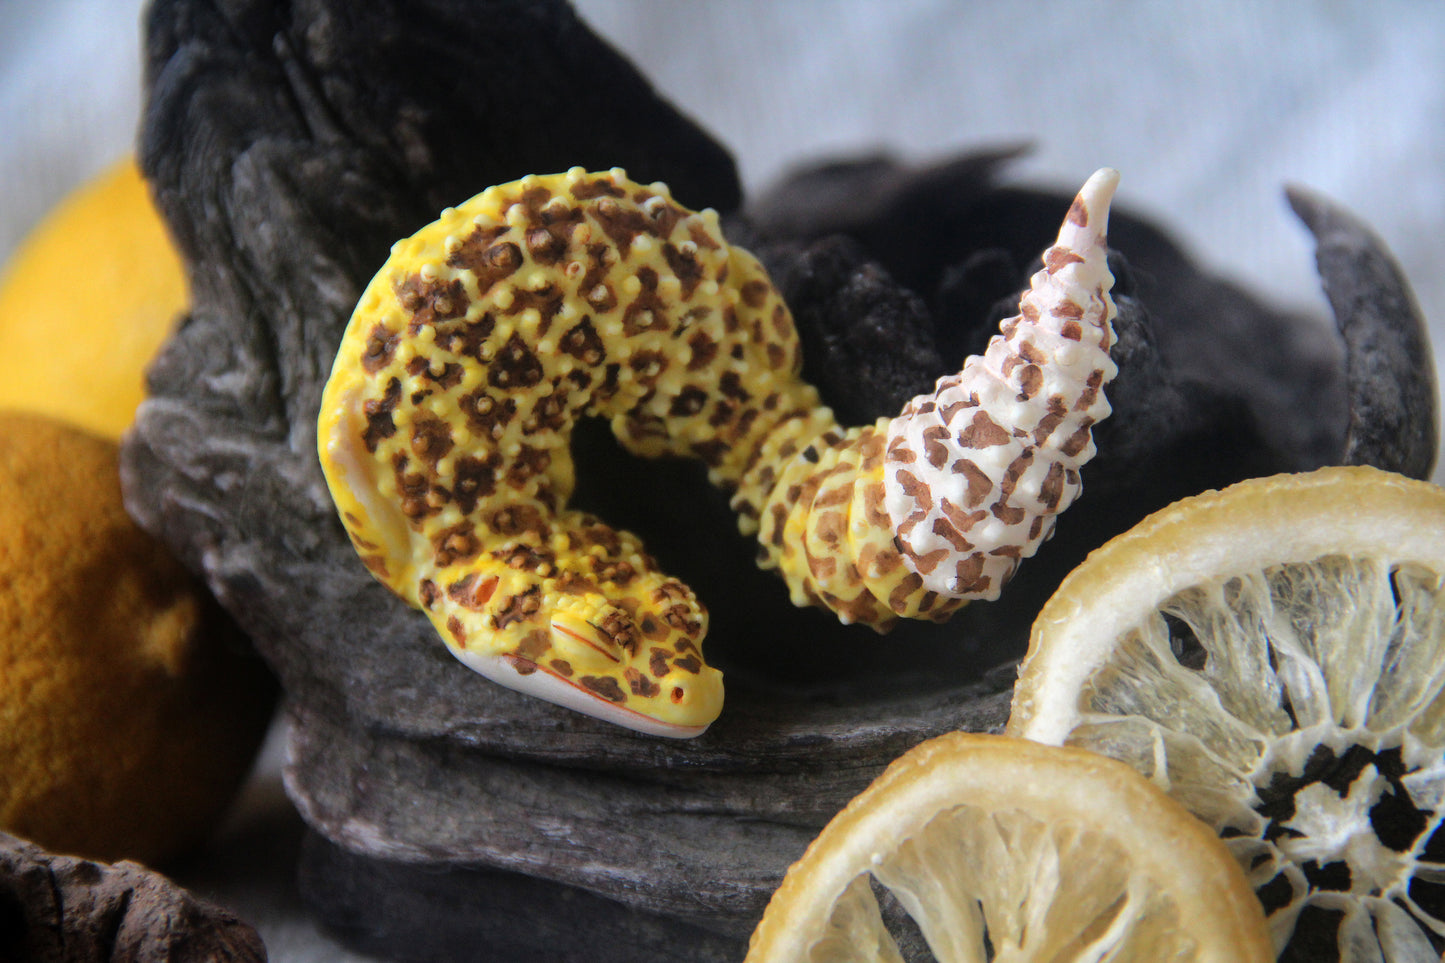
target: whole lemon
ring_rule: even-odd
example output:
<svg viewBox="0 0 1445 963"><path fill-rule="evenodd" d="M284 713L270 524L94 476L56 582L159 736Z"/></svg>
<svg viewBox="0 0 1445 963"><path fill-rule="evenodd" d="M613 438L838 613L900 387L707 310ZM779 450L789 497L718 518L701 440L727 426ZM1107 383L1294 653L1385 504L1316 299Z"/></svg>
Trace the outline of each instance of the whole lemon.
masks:
<svg viewBox="0 0 1445 963"><path fill-rule="evenodd" d="M0 828L55 850L108 861L127 858L155 864L176 856L199 843L214 827L245 776L266 729L274 700L274 682L258 658L246 652L237 631L215 603L164 546L133 523L122 506L116 443L47 416L0 411Z"/></svg>
<svg viewBox="0 0 1445 963"><path fill-rule="evenodd" d="M144 370L189 301L182 266L134 160L127 158L73 193L28 235L0 277L0 406L53 414L114 438L130 425L144 394Z"/></svg>

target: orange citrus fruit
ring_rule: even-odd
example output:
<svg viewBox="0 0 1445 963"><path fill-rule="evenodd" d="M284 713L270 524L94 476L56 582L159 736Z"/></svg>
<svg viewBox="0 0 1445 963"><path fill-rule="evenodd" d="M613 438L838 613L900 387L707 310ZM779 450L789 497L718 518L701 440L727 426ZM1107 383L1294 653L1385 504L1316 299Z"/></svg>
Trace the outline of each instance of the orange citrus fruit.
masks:
<svg viewBox="0 0 1445 963"><path fill-rule="evenodd" d="M116 443L44 415L0 412L0 828L55 850L110 861L122 858L158 863L196 846L215 824L245 776L269 720L274 685L258 659L248 654L214 602L160 543L134 525L122 506Z"/></svg>
<svg viewBox="0 0 1445 963"><path fill-rule="evenodd" d="M29 234L0 277L0 407L48 413L112 438L129 426L144 395L144 371L188 302L182 266L134 161L127 158L72 194Z"/></svg>

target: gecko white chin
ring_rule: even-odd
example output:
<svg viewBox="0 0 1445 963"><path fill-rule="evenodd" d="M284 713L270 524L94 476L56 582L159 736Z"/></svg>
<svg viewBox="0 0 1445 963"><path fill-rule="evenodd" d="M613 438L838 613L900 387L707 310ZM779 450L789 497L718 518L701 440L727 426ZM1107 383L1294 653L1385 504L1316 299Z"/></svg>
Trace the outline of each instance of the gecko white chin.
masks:
<svg viewBox="0 0 1445 963"><path fill-rule="evenodd" d="M681 739L697 738L709 728L710 723L692 726L665 722L613 703L539 666L527 672L520 671L509 657L462 650L448 646L449 651L465 666L496 684L624 728L654 736Z"/></svg>

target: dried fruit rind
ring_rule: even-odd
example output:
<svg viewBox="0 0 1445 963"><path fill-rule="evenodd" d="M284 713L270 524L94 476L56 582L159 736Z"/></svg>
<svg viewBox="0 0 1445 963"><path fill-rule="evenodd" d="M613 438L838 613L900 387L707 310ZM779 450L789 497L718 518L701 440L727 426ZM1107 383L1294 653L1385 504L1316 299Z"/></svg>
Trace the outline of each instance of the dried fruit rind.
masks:
<svg viewBox="0 0 1445 963"><path fill-rule="evenodd" d="M1122 960L1263 961L1273 959L1262 915L1239 868L1209 829L1127 767L1098 754L973 733L952 733L923 742L900 758L834 818L789 871L752 937L747 963L903 958L871 885L876 880L909 912L936 958L952 960Z"/></svg>
<svg viewBox="0 0 1445 963"><path fill-rule="evenodd" d="M1226 837L1265 906L1278 949L1317 957L1327 943L1346 959L1435 960L1445 945L1444 835L1445 719L1445 489L1366 467L1350 467L1253 480L1178 502L1096 551L1061 587L1040 614L1016 690L1008 732L1041 741L1089 747L1131 763Z"/></svg>
<svg viewBox="0 0 1445 963"><path fill-rule="evenodd" d="M799 343L789 311L756 258L724 241L714 212L686 210L659 184L639 186L621 172L572 171L492 187L401 243L362 296L338 353L317 426L323 469L353 543L370 570L407 602L425 611L457 658L495 681L642 731L675 736L698 735L721 711L721 678L701 660L707 613L690 588L658 571L636 537L566 507L574 482L568 439L577 416L601 415L626 447L644 456L679 455L704 460L714 483L729 489L744 533L758 533L761 566L779 568L797 604L822 604L843 618L885 628L901 616L941 619L971 597L991 597L1077 491L1076 464L1092 452L1087 429L1107 412L1101 389L1113 372L1104 225L1116 174L1103 170L1087 183L1033 287L986 357L891 421L844 431L800 374ZM927 485L954 490L934 469L969 479L958 504L987 516L980 525L954 516L943 497L923 536L915 515L930 509ZM942 566L925 537L943 537L959 558ZM1001 569L962 576L984 554L1001 560ZM1008 442L979 437L972 426L989 419ZM889 476L909 490L890 504ZM926 545L916 553L900 532ZM959 410L968 426L948 423Z"/></svg>

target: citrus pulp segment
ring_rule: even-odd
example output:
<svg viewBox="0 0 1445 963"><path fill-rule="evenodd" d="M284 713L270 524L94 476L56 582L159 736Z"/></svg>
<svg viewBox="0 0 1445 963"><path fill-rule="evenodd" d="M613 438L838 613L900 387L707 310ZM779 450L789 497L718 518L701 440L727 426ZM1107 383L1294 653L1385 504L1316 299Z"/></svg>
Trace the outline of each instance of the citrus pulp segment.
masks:
<svg viewBox="0 0 1445 963"><path fill-rule="evenodd" d="M1436 834L1445 811L1445 489L1362 466L1253 480L1173 504L1090 555L1040 611L1015 691L1008 733L1051 744L1089 748L1128 762L1222 834L1256 887L1282 959L1439 960L1445 945L1445 833Z"/></svg>
<svg viewBox="0 0 1445 963"><path fill-rule="evenodd" d="M1228 960L1234 962L1272 959L1262 915L1239 868L1209 829L1128 768L1094 753L1050 747L999 736L954 733L930 740L901 757L828 825L788 873L753 935L748 963L847 960L901 961L895 913L881 909L877 891L907 912L937 960L966 961Z"/></svg>

